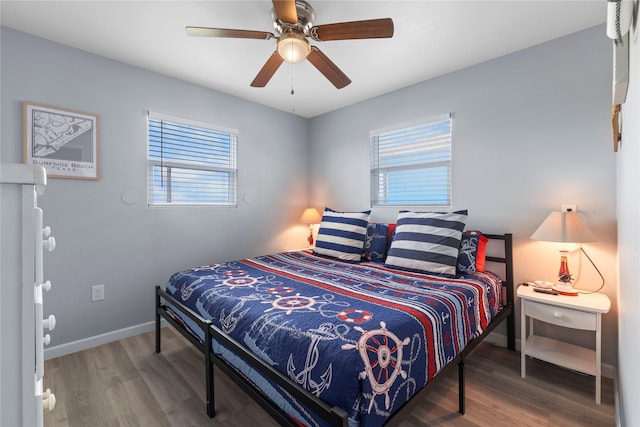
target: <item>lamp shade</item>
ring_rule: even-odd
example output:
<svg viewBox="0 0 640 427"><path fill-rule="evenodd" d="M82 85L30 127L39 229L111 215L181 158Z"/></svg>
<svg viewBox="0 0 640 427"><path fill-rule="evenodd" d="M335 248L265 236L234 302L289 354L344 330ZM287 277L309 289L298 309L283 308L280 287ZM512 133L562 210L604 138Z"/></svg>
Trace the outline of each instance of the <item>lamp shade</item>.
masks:
<svg viewBox="0 0 640 427"><path fill-rule="evenodd" d="M305 224L317 224L321 223L322 217L318 210L314 208L306 208L301 218L301 222Z"/></svg>
<svg viewBox="0 0 640 427"><path fill-rule="evenodd" d="M590 230L577 212L563 212L555 211L550 213L545 220L531 236L532 239L551 242L578 243L596 242L596 238Z"/></svg>

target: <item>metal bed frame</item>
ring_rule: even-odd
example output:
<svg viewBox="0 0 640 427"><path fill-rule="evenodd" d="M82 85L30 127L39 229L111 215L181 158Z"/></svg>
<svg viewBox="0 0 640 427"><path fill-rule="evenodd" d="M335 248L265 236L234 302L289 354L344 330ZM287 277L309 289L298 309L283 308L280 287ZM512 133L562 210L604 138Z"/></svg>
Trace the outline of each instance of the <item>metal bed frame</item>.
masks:
<svg viewBox="0 0 640 427"><path fill-rule="evenodd" d="M180 302L164 291L159 285L155 287L156 354L161 352L161 319L163 318L204 354L206 377L206 410L209 417L215 417L214 398L214 364L235 382L281 425L300 427L294 420L267 397L251 382L227 361L213 351L213 339L225 347L262 375L271 380L307 407L331 426L348 426L348 414L342 409L336 406L330 406L249 351L239 343L225 334L208 320L182 306ZM484 234L491 240L502 241L504 245L504 256L487 256L486 261L505 264L505 277L502 284L505 288L506 303L481 335L468 343L465 348L401 408L387 420L386 425L398 424L439 381L449 371L458 365L459 387L459 413L465 414L465 393L464 372L465 360L469 353L506 318L507 326L508 349L515 351L514 280L513 273L512 234ZM204 342L175 320L169 310L177 310L195 322L204 333ZM167 307L166 303L170 304L171 308Z"/></svg>

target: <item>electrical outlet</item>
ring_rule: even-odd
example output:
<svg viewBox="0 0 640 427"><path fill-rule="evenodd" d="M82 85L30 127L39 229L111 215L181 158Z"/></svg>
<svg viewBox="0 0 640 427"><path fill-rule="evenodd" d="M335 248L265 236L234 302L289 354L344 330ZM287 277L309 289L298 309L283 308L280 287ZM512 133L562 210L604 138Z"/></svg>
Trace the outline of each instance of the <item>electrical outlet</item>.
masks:
<svg viewBox="0 0 640 427"><path fill-rule="evenodd" d="M577 205L575 204L562 204L561 207L561 212L566 212L570 211L573 212L577 212Z"/></svg>
<svg viewBox="0 0 640 427"><path fill-rule="evenodd" d="M91 300L92 302L99 301L104 299L104 284L101 284L97 285L93 285L91 288L92 293L91 294Z"/></svg>

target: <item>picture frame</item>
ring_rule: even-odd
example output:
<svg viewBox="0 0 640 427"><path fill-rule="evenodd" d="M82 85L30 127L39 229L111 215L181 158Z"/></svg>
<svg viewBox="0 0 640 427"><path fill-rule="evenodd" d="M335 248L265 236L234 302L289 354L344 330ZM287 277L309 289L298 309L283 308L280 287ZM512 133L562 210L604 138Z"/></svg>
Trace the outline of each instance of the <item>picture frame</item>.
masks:
<svg viewBox="0 0 640 427"><path fill-rule="evenodd" d="M99 117L94 114L56 107L24 101L23 106L23 163L44 166L48 177L95 180L99 180L99 156L98 127Z"/></svg>

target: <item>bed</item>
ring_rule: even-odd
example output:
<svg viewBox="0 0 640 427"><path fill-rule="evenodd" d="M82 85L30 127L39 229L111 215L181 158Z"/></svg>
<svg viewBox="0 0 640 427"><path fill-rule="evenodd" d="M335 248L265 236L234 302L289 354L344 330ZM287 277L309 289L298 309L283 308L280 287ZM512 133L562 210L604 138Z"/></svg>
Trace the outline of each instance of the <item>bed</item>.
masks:
<svg viewBox="0 0 640 427"><path fill-rule="evenodd" d="M156 353L161 351L161 319L165 319L203 353L206 372L206 409L209 416L214 417L214 364L231 377L282 425L378 426L401 419L440 378L456 367L459 375L459 411L464 414L464 363L466 355L503 320L507 320L508 348L515 350L513 303L512 237L507 234L484 236L499 243L499 256L484 256L488 265L502 264L499 275L485 270L454 277L426 274L373 261L345 261L310 250L288 252L229 262L207 265L175 273L164 288L156 287Z"/></svg>

